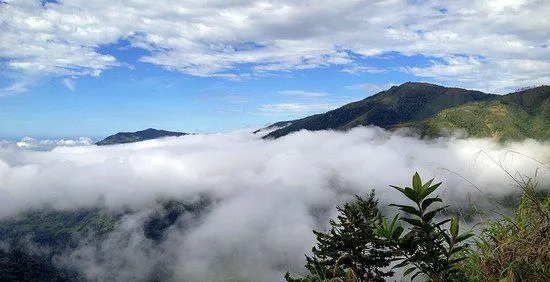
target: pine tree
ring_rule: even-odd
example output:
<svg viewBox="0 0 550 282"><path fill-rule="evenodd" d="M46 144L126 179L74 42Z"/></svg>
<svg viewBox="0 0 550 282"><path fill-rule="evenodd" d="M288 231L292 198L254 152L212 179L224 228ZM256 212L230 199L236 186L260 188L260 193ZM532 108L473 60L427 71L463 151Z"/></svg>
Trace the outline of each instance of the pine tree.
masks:
<svg viewBox="0 0 550 282"><path fill-rule="evenodd" d="M356 195L355 202L347 203L342 207L337 207L338 215L336 220L328 221L331 227L328 232L313 231L317 240L317 244L312 250L312 256L306 256L307 262L305 266L310 274L303 278L292 278L287 273L285 277L287 281L292 282L321 281L337 277L346 277L350 272L356 276L358 281L384 281L384 277L388 277L394 274L390 271L384 270L390 263L393 253L385 245L375 232L375 228L383 221L377 207L378 203L374 196L373 190L366 200Z"/></svg>

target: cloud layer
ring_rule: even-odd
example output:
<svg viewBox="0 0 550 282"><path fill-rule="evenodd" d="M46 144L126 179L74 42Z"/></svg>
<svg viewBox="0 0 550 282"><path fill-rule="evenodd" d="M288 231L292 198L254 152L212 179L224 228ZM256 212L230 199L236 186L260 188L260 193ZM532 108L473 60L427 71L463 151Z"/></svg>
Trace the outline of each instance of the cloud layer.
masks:
<svg viewBox="0 0 550 282"><path fill-rule="evenodd" d="M191 75L226 77L232 79L278 71L298 70L339 64L344 72L356 73L361 72L380 73L386 70L362 64L360 58L395 52L405 55L422 55L434 59L429 66L413 66L401 70L442 81L452 81L470 87L493 91L507 91L511 88L549 83L550 45L547 16L550 12L550 4L543 0L501 1L358 1L279 1L275 2L247 0L221 1L180 1L172 0L152 3L147 1L96 1L72 0L57 1L7 0L0 4L0 57L7 59L2 62L9 69L33 73L64 75L98 75L104 70L126 64L104 47L116 45L125 48L138 48L147 51L138 60Z"/></svg>
<svg viewBox="0 0 550 282"><path fill-rule="evenodd" d="M538 169L538 179L542 186L550 184L550 144L531 141L499 145L489 140L444 138L430 141L387 132L377 128L359 128L346 132L300 132L275 140L263 140L248 131L205 135L201 134L104 147L90 146L58 146L48 151L30 151L5 142L0 147L0 217L6 217L27 209L46 206L61 209L102 206L114 211L129 208L134 211L124 217L118 227L102 242L85 242L76 250L59 259L63 263L76 266L92 281L148 280L159 265L174 281L232 281L240 279L255 281L281 281L284 271L300 271L304 255L313 245L312 229L323 229L329 217L334 216L335 206L351 198L353 194L362 195L375 188L383 206L398 198L389 184L408 185L413 172L419 171L424 178L434 177L445 182L441 194L450 205L459 206L485 199L491 195L503 195L517 190L499 165L510 171L533 176ZM191 201L201 195L206 195L216 200L201 217L183 217L177 225L169 229L165 240L157 244L143 236L143 223L148 214L155 211L157 198L170 198ZM482 190L482 194L464 178ZM540 163L529 158L534 156Z"/></svg>

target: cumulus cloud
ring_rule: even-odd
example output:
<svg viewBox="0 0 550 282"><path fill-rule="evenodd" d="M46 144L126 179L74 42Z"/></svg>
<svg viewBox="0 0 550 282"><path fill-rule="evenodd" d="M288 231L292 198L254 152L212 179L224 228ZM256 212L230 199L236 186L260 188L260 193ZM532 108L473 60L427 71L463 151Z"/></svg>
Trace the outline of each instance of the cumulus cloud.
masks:
<svg viewBox="0 0 550 282"><path fill-rule="evenodd" d="M30 150L37 151L47 151L57 147L66 146L86 146L94 144L91 138L85 137L81 137L75 140L71 139L66 139L52 140L50 139L38 140L31 137L25 137L18 141L14 142L4 141L0 141L0 149Z"/></svg>
<svg viewBox="0 0 550 282"><path fill-rule="evenodd" d="M399 133L390 133L378 128L358 128L345 132L322 131L316 132L303 131L275 140L264 140L246 130L220 134L200 134L110 146L60 146L47 151L20 150L4 142L0 149L0 217L6 217L27 209L45 206L61 209L101 206L113 210L132 210L102 242L83 242L79 248L59 259L65 264L76 266L92 281L146 281L161 267L167 281L281 281L284 271L300 272L304 255L312 246L314 238L311 229L325 229L328 217L334 216L336 205L350 199L353 194L365 195L371 189L375 189L383 207L399 198L389 184L409 185L411 174L418 170L425 179L433 177L444 182L441 194L446 202L456 207L493 196L511 193L517 189L498 164L510 171L533 176L538 168L537 179L546 188L550 183L550 144L529 140L515 143L499 144L487 139L459 139L448 137L432 140L421 140ZM184 217L181 222L168 230L165 239L156 243L144 237L142 226L147 215L154 211L158 198L191 201L203 194L215 200L201 216Z"/></svg>
<svg viewBox="0 0 550 282"><path fill-rule="evenodd" d="M490 59L471 56L445 56L439 61L432 61L431 65L427 67L415 67L405 68L405 70L417 76L434 78L439 81L443 81L455 85L465 87L481 89L488 89L493 92L500 93L518 89L518 86L531 86L546 85L550 84L550 78L543 73L550 73L550 61L542 61L527 59L513 59L494 61ZM498 80L493 79L498 76Z"/></svg>
<svg viewBox="0 0 550 282"><path fill-rule="evenodd" d="M148 52L138 60L162 66L167 69L198 76L215 76L238 79L268 72L306 69L334 65L341 66L343 71L352 73L365 72L376 73L384 70L362 65L358 59L393 52L408 55L421 55L436 59L431 67L411 72L443 81L450 77L469 77L474 88L497 92L507 91L512 83L517 87L546 83L547 66L550 55L548 25L545 15L550 14L550 4L543 0L509 1L356 1L279 1L275 2L255 1L164 1L157 3L134 1L94 1L72 0L42 3L34 0L8 0L0 4L0 57L9 59L3 64L10 69L61 75L98 75L106 69L122 65L105 47L122 44ZM453 56L480 57L485 60L463 62L458 65L450 60ZM446 75L442 78L436 70L442 70Z"/></svg>

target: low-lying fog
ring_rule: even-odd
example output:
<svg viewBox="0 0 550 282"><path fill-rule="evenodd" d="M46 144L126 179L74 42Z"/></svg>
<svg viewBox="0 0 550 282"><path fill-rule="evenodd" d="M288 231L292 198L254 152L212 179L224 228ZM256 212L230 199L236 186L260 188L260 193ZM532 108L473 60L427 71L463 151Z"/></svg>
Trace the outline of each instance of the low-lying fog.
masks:
<svg viewBox="0 0 550 282"><path fill-rule="evenodd" d="M163 279L179 281L281 281L285 271L300 272L304 263L304 256L313 246L314 238L311 229L324 229L329 217L334 216L335 206L351 198L353 194L363 195L374 188L384 208L390 201L399 201L400 197L388 184L409 185L412 174L417 170L424 179L435 178L445 183L440 191L447 204L464 207L474 202L483 205L487 198L510 194L518 189L500 166L515 175L535 176L541 186L550 186L550 143L542 143L531 140L515 143L498 144L488 139L458 139L450 137L433 140L421 140L398 133L390 133L378 128L358 128L347 132L301 132L275 140L264 140L246 130L220 134L194 135L103 147L92 145L89 139L54 141L23 140L19 142L0 142L0 218L6 218L30 208L50 207L63 210L100 206L115 212L125 209L132 210L102 243L84 242L77 249L58 258L58 263L76 266L92 281L140 281L150 278L160 264L169 275ZM181 218L189 222L184 225L174 225L160 243L143 237L142 222L155 207L156 200L172 198L192 201L200 196L215 199L200 218Z"/></svg>

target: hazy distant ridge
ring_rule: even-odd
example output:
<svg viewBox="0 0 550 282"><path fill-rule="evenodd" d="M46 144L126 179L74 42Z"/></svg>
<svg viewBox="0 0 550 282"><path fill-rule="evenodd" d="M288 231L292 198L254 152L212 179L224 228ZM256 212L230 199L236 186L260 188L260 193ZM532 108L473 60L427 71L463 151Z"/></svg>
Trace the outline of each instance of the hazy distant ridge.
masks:
<svg viewBox="0 0 550 282"><path fill-rule="evenodd" d="M186 135L189 133L167 131L165 130L159 130L151 128L145 130L133 132L120 132L113 135L109 136L102 140L96 143L96 145L106 145L128 143L137 142L141 141L154 139L163 137L180 136Z"/></svg>

